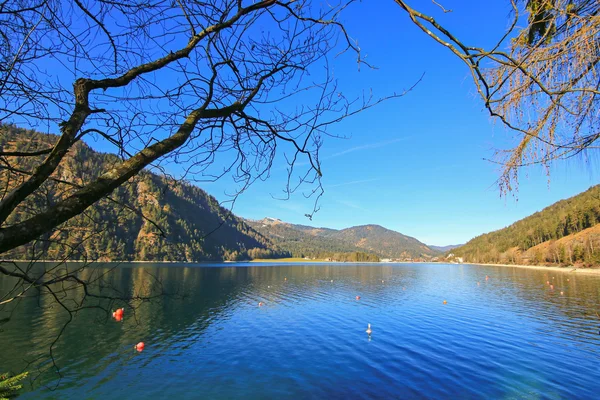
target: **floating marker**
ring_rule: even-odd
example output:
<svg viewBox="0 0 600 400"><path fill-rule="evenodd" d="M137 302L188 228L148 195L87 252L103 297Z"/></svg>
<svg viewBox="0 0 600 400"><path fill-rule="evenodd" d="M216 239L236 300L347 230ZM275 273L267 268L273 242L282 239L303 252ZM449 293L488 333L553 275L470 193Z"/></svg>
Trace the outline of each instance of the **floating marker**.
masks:
<svg viewBox="0 0 600 400"><path fill-rule="evenodd" d="M444 299L443 304L447 304L447 301L445 300Z"/></svg>
<svg viewBox="0 0 600 400"><path fill-rule="evenodd" d="M120 322L123 318L124 312L124 308L122 308L115 310L112 314L113 318L118 322Z"/></svg>
<svg viewBox="0 0 600 400"><path fill-rule="evenodd" d="M356 300L360 300L362 298L360 296L356 296Z"/></svg>
<svg viewBox="0 0 600 400"><path fill-rule="evenodd" d="M265 305L263 302L259 302L258 305L260 307L261 307Z"/></svg>
<svg viewBox="0 0 600 400"><path fill-rule="evenodd" d="M143 350L145 346L144 342L140 342L133 347L139 352L143 351Z"/></svg>

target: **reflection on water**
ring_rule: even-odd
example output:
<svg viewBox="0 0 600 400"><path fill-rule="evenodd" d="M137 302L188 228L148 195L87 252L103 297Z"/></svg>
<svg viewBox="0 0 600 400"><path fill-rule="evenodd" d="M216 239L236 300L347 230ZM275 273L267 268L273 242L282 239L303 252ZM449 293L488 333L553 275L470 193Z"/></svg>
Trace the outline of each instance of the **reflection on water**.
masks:
<svg viewBox="0 0 600 400"><path fill-rule="evenodd" d="M118 324L94 309L79 313L54 347L54 356L63 376L56 390L47 389L58 381L45 356L67 316L48 299L23 301L0 333L0 369L18 371L30 361L40 359L31 365L44 371L24 398L80 398L84 395L95 398L142 398L171 396L175 398L278 398L282 396L328 398L358 397L441 398L595 398L600 391L600 320L595 313L600 307L600 277L530 269L435 264L393 265L380 264L362 265L264 265L196 267L152 265L124 266L107 271L107 284L126 294L150 294L158 283L151 276L161 279L167 292L186 295L166 296L140 306L134 316L126 310L124 322ZM134 352L133 345L142 339L147 345L142 353ZM12 283L7 279L0 280L0 292L6 292ZM365 334L369 322L372 326L372 336Z"/></svg>

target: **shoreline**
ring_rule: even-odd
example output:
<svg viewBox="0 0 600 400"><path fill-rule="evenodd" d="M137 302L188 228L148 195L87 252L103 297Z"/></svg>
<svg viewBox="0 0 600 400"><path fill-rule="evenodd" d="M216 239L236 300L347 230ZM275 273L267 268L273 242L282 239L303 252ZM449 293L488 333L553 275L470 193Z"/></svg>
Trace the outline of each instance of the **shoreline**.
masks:
<svg viewBox="0 0 600 400"><path fill-rule="evenodd" d="M228 265L261 263L265 264L286 263L290 264L301 263L336 264L378 264L382 265L397 264L436 264L459 265L488 266L519 268L543 270L567 273L571 273L595 275L600 275L600 267L580 268L573 266L564 267L514 264L473 263L433 262L416 262L406 261L380 262L359 261L355 262L345 261L328 261L321 259L310 260L294 258L285 258L283 259L261 259L237 261L148 261L139 260L131 261L93 261L71 260L36 260L33 262L46 263L77 263L102 264L191 264L195 265L210 264L219 264ZM31 260L0 260L3 262L31 262Z"/></svg>
<svg viewBox="0 0 600 400"><path fill-rule="evenodd" d="M520 268L533 269L553 271L559 272L572 273L583 274L600 275L600 268L579 268L572 266L567 267L549 266L528 265L508 264L496 264L474 263L462 263L465 264L479 266L494 266L505 267Z"/></svg>

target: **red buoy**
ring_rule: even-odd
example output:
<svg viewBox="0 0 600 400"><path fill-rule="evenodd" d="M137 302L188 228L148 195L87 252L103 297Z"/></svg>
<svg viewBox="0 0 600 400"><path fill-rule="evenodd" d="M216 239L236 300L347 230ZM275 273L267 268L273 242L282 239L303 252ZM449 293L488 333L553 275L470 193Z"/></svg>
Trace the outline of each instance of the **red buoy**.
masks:
<svg viewBox="0 0 600 400"><path fill-rule="evenodd" d="M356 296L356 300L360 300L362 298L360 296Z"/></svg>
<svg viewBox="0 0 600 400"><path fill-rule="evenodd" d="M266 304L262 302L259 302L258 305L260 307L264 306Z"/></svg>
<svg viewBox="0 0 600 400"><path fill-rule="evenodd" d="M144 342L140 342L133 347L139 352L143 351L143 350L145 346Z"/></svg>

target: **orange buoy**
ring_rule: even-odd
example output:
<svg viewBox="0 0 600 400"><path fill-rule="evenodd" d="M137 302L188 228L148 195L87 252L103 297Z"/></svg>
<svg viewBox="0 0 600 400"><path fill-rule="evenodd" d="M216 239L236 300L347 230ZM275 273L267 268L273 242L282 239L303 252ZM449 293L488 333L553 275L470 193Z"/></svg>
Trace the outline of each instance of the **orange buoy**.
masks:
<svg viewBox="0 0 600 400"><path fill-rule="evenodd" d="M113 318L118 322L120 322L123 318L124 312L124 308L122 308L115 310L112 314Z"/></svg>
<svg viewBox="0 0 600 400"><path fill-rule="evenodd" d="M360 300L362 298L360 296L356 296L356 300Z"/></svg>
<svg viewBox="0 0 600 400"><path fill-rule="evenodd" d="M144 342L140 342L133 347L139 352L143 351L143 350L145 346Z"/></svg>
<svg viewBox="0 0 600 400"><path fill-rule="evenodd" d="M445 300L444 299L443 304L447 304L447 301Z"/></svg>

